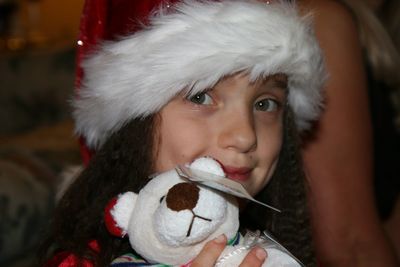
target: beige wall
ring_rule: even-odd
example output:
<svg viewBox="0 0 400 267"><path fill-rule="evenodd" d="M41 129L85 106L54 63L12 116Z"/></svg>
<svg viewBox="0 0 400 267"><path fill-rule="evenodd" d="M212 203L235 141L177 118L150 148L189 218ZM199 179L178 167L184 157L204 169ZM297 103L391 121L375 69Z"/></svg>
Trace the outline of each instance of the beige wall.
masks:
<svg viewBox="0 0 400 267"><path fill-rule="evenodd" d="M43 30L51 35L56 36L64 33L71 36L76 37L78 31L80 15L84 0L43 0L42 3L43 20L41 24Z"/></svg>

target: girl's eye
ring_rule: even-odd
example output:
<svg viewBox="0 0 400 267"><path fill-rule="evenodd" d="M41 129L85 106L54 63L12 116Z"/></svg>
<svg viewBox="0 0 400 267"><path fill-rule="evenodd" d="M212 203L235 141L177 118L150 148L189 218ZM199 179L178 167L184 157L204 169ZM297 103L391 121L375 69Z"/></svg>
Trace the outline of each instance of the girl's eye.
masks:
<svg viewBox="0 0 400 267"><path fill-rule="evenodd" d="M188 99L192 102L199 105L211 105L213 104L213 100L206 92L202 92L202 93L197 94L190 98Z"/></svg>
<svg viewBox="0 0 400 267"><path fill-rule="evenodd" d="M278 110L280 104L275 100L268 98L267 99L263 99L255 103L255 109L259 111L269 112L273 112L277 110Z"/></svg>

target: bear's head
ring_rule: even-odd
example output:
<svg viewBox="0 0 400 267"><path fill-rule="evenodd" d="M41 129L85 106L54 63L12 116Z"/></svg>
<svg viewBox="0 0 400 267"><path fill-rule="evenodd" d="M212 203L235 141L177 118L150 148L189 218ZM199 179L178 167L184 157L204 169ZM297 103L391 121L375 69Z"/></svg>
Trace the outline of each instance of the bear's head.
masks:
<svg viewBox="0 0 400 267"><path fill-rule="evenodd" d="M239 226L238 204L235 198L214 190L191 182L179 176L175 169L161 174L153 178L141 189L139 193L127 192L118 196L106 213L106 222L110 231L121 235L128 235L132 248L149 262L160 262L173 265L186 263L195 257L200 251L206 242L222 234L226 235L228 239L232 239L236 236ZM224 175L223 170L217 162L210 158L200 158L193 162L189 167L219 175Z"/></svg>

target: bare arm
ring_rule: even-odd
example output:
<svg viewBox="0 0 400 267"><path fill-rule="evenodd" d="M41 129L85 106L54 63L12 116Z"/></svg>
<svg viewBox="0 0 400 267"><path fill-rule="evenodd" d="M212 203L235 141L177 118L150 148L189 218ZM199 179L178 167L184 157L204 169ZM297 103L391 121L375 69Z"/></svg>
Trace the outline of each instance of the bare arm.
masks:
<svg viewBox="0 0 400 267"><path fill-rule="evenodd" d="M390 247L384 235L374 204L372 176L372 133L368 102L367 88L361 49L356 26L349 11L338 3L334 1L320 0L305 0L300 2L305 10L313 10L317 37L324 52L328 71L330 75L326 88L326 108L315 134L314 139L309 142L304 150L304 162L310 186L310 198L311 212L318 258L324 267L335 266L375 266L395 266L395 261Z"/></svg>

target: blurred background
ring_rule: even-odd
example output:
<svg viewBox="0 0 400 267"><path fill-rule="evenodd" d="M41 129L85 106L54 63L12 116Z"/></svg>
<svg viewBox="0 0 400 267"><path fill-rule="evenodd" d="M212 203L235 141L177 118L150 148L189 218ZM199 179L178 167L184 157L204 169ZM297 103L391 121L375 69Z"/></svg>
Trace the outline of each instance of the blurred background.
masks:
<svg viewBox="0 0 400 267"><path fill-rule="evenodd" d="M73 129L68 100L73 96L75 51L80 15L84 0L0 0L0 206L0 266L32 266L32 260L41 230L48 224L50 211L55 202L54 191L62 181L63 174L68 172L71 166L81 163L77 141L73 136Z"/></svg>

